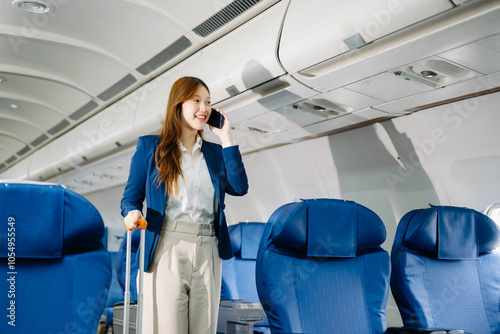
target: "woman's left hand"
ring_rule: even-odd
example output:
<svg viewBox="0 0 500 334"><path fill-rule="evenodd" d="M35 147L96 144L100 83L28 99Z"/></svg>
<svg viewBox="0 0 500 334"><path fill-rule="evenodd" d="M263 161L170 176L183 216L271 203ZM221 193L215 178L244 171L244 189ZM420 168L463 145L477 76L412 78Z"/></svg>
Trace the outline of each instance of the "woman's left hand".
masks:
<svg viewBox="0 0 500 334"><path fill-rule="evenodd" d="M231 133L231 125L229 119L224 112L218 109L215 109L221 113L224 119L223 125L221 129L219 129L210 125L209 126L210 130L216 135L218 136L222 144L233 142L233 139Z"/></svg>

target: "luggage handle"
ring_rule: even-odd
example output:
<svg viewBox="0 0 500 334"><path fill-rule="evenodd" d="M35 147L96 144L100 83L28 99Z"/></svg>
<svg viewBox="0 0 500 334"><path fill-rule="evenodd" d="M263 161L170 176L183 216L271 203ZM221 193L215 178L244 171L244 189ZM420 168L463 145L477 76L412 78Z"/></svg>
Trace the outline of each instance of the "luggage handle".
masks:
<svg viewBox="0 0 500 334"><path fill-rule="evenodd" d="M145 249L144 245L145 237L145 230L147 227L147 222L143 219L138 219L139 228L141 233L140 238L140 254L139 273L138 277L139 281L137 306L136 327L136 333L141 334L142 328L143 298L143 284L144 262L144 255ZM131 248L132 230L127 227L127 241L126 264L126 277L125 282L124 305L123 334L129 334L129 322L130 300L130 282L131 260Z"/></svg>
<svg viewBox="0 0 500 334"><path fill-rule="evenodd" d="M138 222L139 226L139 230L140 229L142 230L147 228L147 223L145 219L143 219L139 218L137 222ZM126 226L126 230L128 231L132 230L127 227Z"/></svg>

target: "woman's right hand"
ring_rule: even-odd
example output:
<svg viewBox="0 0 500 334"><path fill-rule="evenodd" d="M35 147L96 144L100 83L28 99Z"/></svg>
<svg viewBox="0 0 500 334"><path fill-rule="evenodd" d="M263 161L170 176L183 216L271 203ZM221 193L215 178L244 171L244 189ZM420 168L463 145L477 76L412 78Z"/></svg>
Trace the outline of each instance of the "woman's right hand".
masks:
<svg viewBox="0 0 500 334"><path fill-rule="evenodd" d="M140 219L144 219L143 215L142 214L139 210L132 210L134 211L130 211L124 219L125 224L128 230L135 230L139 228L138 220Z"/></svg>

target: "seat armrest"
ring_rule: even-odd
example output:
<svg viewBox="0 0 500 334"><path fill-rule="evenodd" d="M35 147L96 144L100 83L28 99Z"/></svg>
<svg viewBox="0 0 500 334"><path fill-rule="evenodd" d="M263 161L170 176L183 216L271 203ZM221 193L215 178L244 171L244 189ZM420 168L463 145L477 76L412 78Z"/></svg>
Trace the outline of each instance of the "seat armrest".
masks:
<svg viewBox="0 0 500 334"><path fill-rule="evenodd" d="M390 334L472 334L474 333L466 332L462 331L464 330L448 329L425 328L403 327L391 327L387 329L387 333Z"/></svg>
<svg viewBox="0 0 500 334"><path fill-rule="evenodd" d="M217 333L231 333L235 332L240 333L253 333L253 326L254 324L263 322L265 318L265 313L261 305L262 304L238 300L221 300L219 307L219 316L217 328Z"/></svg>

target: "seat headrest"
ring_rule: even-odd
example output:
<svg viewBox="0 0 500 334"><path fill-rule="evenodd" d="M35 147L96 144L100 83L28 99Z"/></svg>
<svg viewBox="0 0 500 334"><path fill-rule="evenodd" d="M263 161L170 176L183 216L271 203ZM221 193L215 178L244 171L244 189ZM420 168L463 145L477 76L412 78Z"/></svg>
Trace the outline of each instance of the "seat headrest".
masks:
<svg viewBox="0 0 500 334"><path fill-rule="evenodd" d="M77 252L94 247L99 243L105 232L103 221L99 213L91 203L81 196L59 185L39 183L11 183L1 182L0 187L0 220L2 227L0 233L1 240L8 240L7 232L15 234L15 253L17 258L60 258L64 253ZM9 254L8 243L2 243L2 249L0 249L0 257L5 257Z"/></svg>
<svg viewBox="0 0 500 334"><path fill-rule="evenodd" d="M233 225L229 226L229 231L231 243L232 248L234 256L242 259L255 260L257 256L258 249L263 232L265 227L265 223L251 222L246 222Z"/></svg>
<svg viewBox="0 0 500 334"><path fill-rule="evenodd" d="M354 257L358 254L377 248L383 243L386 237L385 227L380 218L371 210L357 203L350 201L331 199L311 199L284 205L276 210L267 223L273 224L272 231L272 243L279 249L283 249L295 254L314 257Z"/></svg>
<svg viewBox="0 0 500 334"><path fill-rule="evenodd" d="M433 206L429 208L413 210L404 216L400 223L408 224L404 237L404 244L409 248L423 251L431 254L439 259L461 260L470 259L475 259L480 254L491 251L500 246L500 230L497 224L493 220L481 213L472 209L448 206Z"/></svg>

